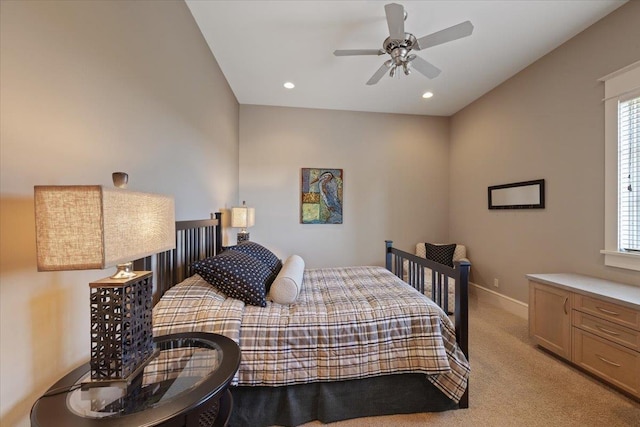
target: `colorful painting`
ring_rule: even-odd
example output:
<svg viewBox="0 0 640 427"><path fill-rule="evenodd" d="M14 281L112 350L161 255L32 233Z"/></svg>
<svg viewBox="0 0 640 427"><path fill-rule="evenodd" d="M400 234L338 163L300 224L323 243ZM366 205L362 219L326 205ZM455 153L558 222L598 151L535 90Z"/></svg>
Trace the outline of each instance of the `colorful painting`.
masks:
<svg viewBox="0 0 640 427"><path fill-rule="evenodd" d="M302 168L301 205L301 224L342 224L343 200L343 169Z"/></svg>

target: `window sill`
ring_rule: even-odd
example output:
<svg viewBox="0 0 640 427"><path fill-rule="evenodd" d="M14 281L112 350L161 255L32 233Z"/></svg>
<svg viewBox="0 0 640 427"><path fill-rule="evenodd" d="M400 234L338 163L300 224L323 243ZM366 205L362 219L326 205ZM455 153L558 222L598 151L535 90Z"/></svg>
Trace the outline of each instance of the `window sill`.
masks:
<svg viewBox="0 0 640 427"><path fill-rule="evenodd" d="M599 252L605 255L605 265L615 267L638 271L640 271L640 253L625 252L612 250L602 250Z"/></svg>

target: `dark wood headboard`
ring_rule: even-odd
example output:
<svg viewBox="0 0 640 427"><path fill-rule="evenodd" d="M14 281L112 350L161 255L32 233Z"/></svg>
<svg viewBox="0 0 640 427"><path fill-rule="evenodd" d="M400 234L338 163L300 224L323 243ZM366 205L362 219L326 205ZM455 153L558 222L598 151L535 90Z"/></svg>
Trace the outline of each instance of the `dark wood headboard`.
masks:
<svg viewBox="0 0 640 427"><path fill-rule="evenodd" d="M138 271L142 270L153 271L155 287L154 294L154 306L169 288L192 275L191 264L198 260L213 256L222 251L221 212L216 212L213 219L182 221L176 221L176 248L171 250L138 260L134 262L134 269Z"/></svg>

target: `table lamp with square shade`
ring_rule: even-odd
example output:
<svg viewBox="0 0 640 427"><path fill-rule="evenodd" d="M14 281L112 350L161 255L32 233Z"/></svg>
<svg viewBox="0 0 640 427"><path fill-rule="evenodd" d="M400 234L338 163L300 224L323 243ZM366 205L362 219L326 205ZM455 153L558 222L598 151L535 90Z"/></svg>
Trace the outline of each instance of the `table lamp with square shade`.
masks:
<svg viewBox="0 0 640 427"><path fill-rule="evenodd" d="M131 261L175 248L175 214L173 197L91 185L72 185L68 186L34 186L36 230L37 262L38 271L58 271L100 269L116 266L118 271L111 277L90 283L91 327L91 383L98 385L117 382L131 383L154 353L152 326L152 271L133 272Z"/></svg>
<svg viewBox="0 0 640 427"><path fill-rule="evenodd" d="M233 207L231 211L231 226L235 228L241 228L241 230L237 235L237 242L240 243L244 241L249 241L250 234L246 229L255 225L255 209L250 207L246 206L246 202L243 201L243 205L239 207Z"/></svg>

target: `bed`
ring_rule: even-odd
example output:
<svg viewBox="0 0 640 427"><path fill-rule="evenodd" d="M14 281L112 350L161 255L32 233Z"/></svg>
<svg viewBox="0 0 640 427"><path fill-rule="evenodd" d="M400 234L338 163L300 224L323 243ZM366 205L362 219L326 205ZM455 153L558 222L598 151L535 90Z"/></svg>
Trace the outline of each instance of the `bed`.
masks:
<svg viewBox="0 0 640 427"><path fill-rule="evenodd" d="M332 422L346 419L389 414L440 411L468 407L468 280L469 262L459 262L450 268L393 248L391 240L385 243L385 267L367 266L304 270L304 282L294 304L267 303L265 307L254 306L227 296L191 270L191 266L223 252L220 229L220 213L212 220L176 222L177 249L140 261L137 267L156 271L156 304L154 308L154 335L194 331L220 333L236 341L242 350L242 363L230 387L235 401L230 425L297 425L313 420ZM446 282L455 280L455 312L452 320L439 306L446 306ZM432 276L430 289L433 301L425 296L424 272L429 270Z"/></svg>

